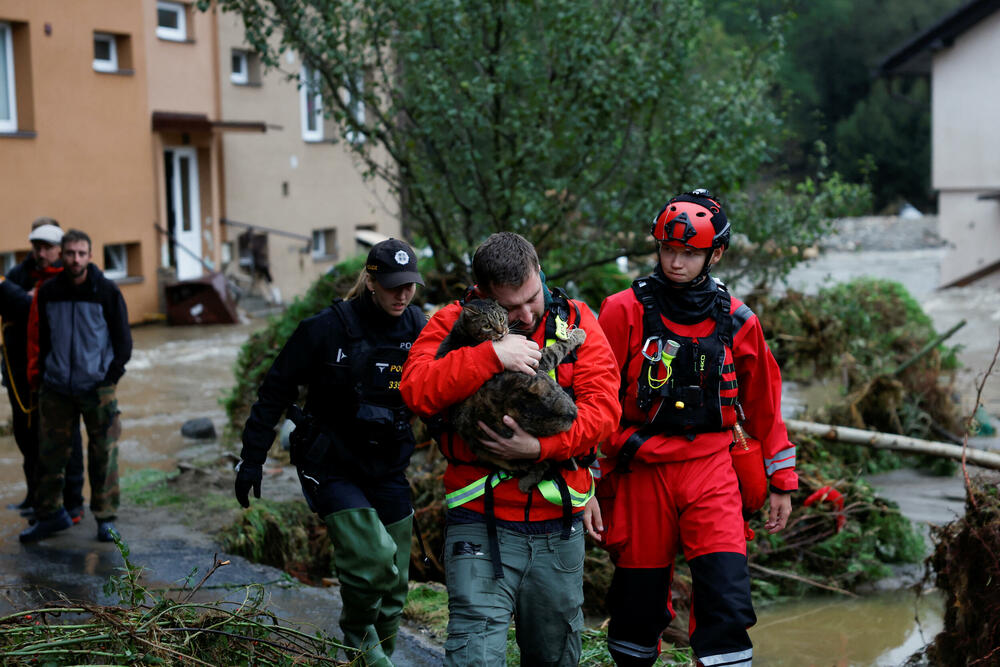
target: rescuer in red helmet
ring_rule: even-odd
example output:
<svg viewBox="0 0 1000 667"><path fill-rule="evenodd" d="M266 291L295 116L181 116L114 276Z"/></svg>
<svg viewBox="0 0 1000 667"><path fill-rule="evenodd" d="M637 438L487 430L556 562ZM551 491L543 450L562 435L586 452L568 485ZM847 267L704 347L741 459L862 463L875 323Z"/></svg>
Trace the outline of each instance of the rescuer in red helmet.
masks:
<svg viewBox="0 0 1000 667"><path fill-rule="evenodd" d="M608 649L618 665L650 666L658 658L660 636L673 617L669 591L676 554L681 549L693 575L690 643L701 665L751 665L753 647L746 629L755 623L746 555L745 514L761 508L768 483L770 507L765 527L771 534L784 528L791 510L790 492L796 490L795 447L789 441L780 412L781 379L778 367L766 344L758 317L708 274L729 246L730 225L720 203L706 190L696 190L672 198L653 220L651 231L657 245L658 263L652 274L604 300L598 320L614 352L622 379L622 419L616 432L602 445L601 478L597 491L604 528L602 540L617 568L607 597L611 616L608 634ZM738 457L753 445L763 450L763 458Z"/></svg>

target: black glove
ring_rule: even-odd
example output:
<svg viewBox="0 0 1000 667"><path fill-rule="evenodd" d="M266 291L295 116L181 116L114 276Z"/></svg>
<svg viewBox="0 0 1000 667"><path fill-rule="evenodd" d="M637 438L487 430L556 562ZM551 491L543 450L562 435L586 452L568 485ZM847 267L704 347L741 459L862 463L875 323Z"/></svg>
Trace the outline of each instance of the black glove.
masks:
<svg viewBox="0 0 1000 667"><path fill-rule="evenodd" d="M249 508L249 491L253 488L255 498L259 499L261 495L262 465L258 464L251 464L241 460L236 467L235 492L236 499L242 507Z"/></svg>

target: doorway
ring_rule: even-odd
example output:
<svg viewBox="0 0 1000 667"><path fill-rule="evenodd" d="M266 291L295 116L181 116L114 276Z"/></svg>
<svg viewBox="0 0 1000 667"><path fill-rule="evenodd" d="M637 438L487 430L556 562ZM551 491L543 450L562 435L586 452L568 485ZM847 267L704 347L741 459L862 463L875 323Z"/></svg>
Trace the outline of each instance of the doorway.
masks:
<svg viewBox="0 0 1000 667"><path fill-rule="evenodd" d="M200 277L203 273L201 232L200 223L200 199L196 149L187 147L164 149L164 166L168 239L167 264L175 268L177 280L185 280Z"/></svg>

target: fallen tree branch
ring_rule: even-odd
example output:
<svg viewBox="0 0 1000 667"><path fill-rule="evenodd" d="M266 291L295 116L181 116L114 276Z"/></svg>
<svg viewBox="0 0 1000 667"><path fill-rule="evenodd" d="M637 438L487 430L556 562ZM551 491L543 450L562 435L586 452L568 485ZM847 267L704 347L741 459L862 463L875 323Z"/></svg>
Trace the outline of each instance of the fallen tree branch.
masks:
<svg viewBox="0 0 1000 667"><path fill-rule="evenodd" d="M792 579L812 586L842 594L851 597L856 598L860 596L841 588L826 584L795 574L771 569L751 562L748 566L769 575L779 577Z"/></svg>
<svg viewBox="0 0 1000 667"><path fill-rule="evenodd" d="M967 497L974 507L976 506L976 501L971 489L971 483L967 468L967 461L971 460L976 461L970 455L971 453L968 448L968 434L971 429L977 408L981 405L982 394L987 381L990 376L993 372L1000 354L1000 338L990 363L986 370L978 381L975 401L966 423L966 434L963 441L961 463L966 490Z"/></svg>
<svg viewBox="0 0 1000 667"><path fill-rule="evenodd" d="M900 435L877 432L841 426L794 420L787 420L786 424L789 431L810 435L828 440L856 444L867 445L875 448L934 455L961 461L966 460L972 464L1000 471L1000 454L941 442L929 441Z"/></svg>

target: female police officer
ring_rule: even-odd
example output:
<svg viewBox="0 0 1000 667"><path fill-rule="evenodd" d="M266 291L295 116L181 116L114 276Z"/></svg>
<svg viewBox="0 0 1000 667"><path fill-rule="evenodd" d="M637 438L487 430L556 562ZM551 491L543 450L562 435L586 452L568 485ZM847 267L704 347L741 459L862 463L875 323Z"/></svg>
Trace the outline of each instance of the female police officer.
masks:
<svg viewBox="0 0 1000 667"><path fill-rule="evenodd" d="M279 354L262 383L242 435L243 448L235 482L236 496L241 505L248 508L250 488L259 499L263 465L281 414L285 411L297 425L290 438L292 456L309 507L325 520L334 548L334 562L340 580L343 605L340 622L345 644L355 648L368 665L389 665L407 591L412 519L408 482L403 474L414 448L409 412L398 394L402 367L410 347L426 321L419 308L410 304L417 283L422 284L414 251L405 243L391 238L373 246L355 286L343 301L339 299L320 313L301 322ZM301 385L308 387L303 412L295 405Z"/></svg>

